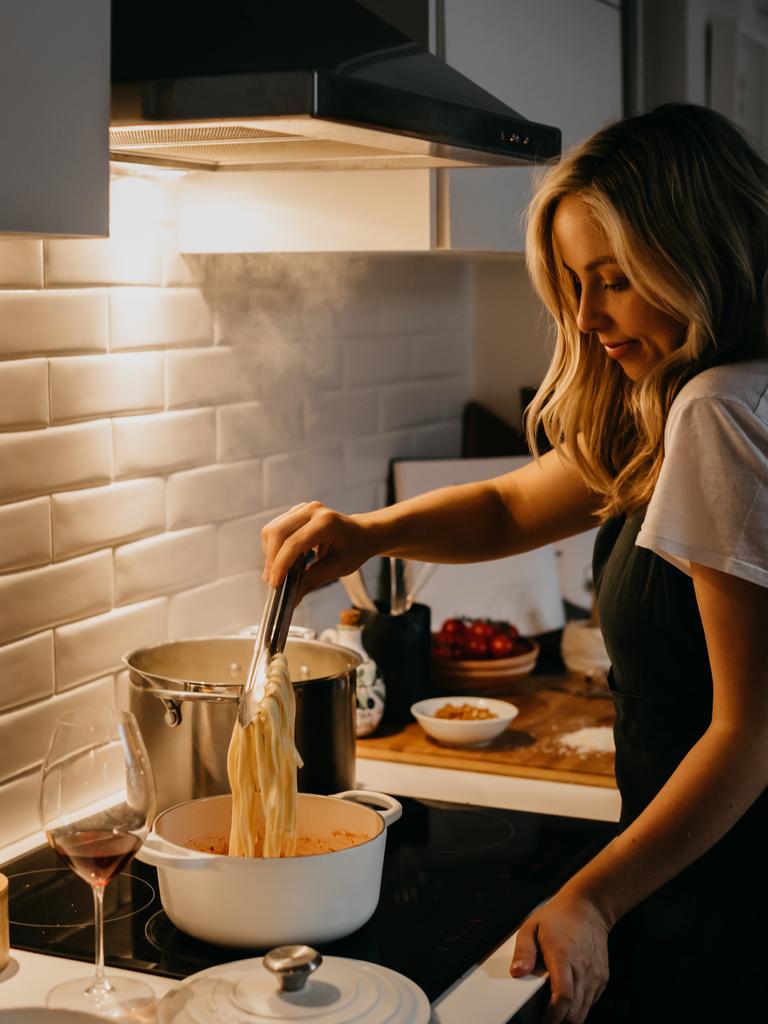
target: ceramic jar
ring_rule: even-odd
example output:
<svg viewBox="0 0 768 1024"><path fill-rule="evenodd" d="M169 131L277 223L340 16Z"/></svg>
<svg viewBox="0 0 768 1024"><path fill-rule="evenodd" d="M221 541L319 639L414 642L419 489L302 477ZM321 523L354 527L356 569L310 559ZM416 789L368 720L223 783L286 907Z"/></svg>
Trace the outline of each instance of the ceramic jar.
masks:
<svg viewBox="0 0 768 1024"><path fill-rule="evenodd" d="M335 629L326 629L320 635L320 640L337 644L348 648L359 654L363 660L357 667L356 694L356 737L364 737L372 734L380 724L383 715L386 695L385 685L375 662L369 657L362 643L362 630L361 613L356 609L352 608L341 611L339 623Z"/></svg>

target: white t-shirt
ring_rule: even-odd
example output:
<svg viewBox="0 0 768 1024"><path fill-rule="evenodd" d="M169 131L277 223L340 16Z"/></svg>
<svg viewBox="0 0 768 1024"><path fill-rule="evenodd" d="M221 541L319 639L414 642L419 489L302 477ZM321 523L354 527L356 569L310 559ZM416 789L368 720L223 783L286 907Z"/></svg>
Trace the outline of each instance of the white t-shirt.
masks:
<svg viewBox="0 0 768 1024"><path fill-rule="evenodd" d="M696 562L768 587L768 358L707 369L687 383L671 405L665 431L665 453L662 468L636 543L657 553L690 575L690 562Z"/></svg>

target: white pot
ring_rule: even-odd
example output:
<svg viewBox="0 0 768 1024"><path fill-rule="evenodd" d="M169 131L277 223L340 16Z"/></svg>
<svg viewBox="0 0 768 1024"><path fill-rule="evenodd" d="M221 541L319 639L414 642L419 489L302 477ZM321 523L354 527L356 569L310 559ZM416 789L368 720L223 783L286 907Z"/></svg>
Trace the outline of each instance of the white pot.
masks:
<svg viewBox="0 0 768 1024"><path fill-rule="evenodd" d="M270 947L292 943L323 943L350 934L369 920L378 905L387 826L401 817L402 807L393 797L369 791L349 791L332 797L299 793L296 824L300 834L327 836L336 828L366 835L366 841L347 849L324 854L287 858L242 858L197 852L185 844L230 834L231 798L230 794L188 801L161 813L136 858L157 867L161 900L166 914L179 929L197 938L219 945L252 948ZM376 804L380 812L357 801Z"/></svg>

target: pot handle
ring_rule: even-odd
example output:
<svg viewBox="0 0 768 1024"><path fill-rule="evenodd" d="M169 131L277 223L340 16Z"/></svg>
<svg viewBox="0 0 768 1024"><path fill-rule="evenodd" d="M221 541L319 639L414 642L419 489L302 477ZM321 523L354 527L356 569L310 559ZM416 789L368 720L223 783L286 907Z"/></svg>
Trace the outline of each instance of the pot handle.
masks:
<svg viewBox="0 0 768 1024"><path fill-rule="evenodd" d="M349 790L334 794L336 798L342 799L372 807L379 812L388 826L399 820L402 815L402 805L390 795L371 790Z"/></svg>
<svg viewBox="0 0 768 1024"><path fill-rule="evenodd" d="M211 861L216 862L216 858L211 855L190 850L188 853L170 852L164 848L163 843L156 834L150 834L146 839L135 855L136 859L155 867L164 868L187 868L198 869L209 865Z"/></svg>

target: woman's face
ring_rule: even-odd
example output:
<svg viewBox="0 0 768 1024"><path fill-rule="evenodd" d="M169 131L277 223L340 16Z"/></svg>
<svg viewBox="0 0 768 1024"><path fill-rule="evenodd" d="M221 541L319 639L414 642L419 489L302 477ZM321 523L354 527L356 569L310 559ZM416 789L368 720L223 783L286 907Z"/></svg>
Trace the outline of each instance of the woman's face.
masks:
<svg viewBox="0 0 768 1024"><path fill-rule="evenodd" d="M578 198L565 197L558 204L553 221L553 231L557 250L573 282L578 304L577 325L583 333L592 335L602 346L607 358L616 360L629 378L634 381L640 379L649 369L681 344L685 326L648 302L635 291L613 256L605 234L595 222L588 207Z"/></svg>

